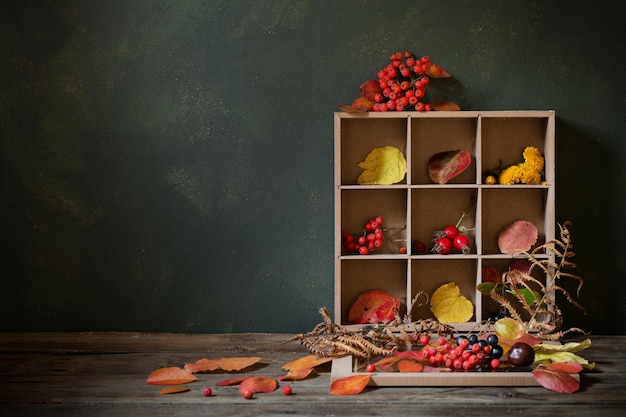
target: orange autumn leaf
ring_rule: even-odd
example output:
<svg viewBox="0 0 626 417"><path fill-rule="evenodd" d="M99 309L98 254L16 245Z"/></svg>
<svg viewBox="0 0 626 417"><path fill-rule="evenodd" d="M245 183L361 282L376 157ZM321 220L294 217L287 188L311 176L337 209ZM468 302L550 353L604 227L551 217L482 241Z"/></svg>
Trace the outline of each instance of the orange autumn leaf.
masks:
<svg viewBox="0 0 626 417"><path fill-rule="evenodd" d="M263 358L257 357L236 357L234 358L225 358L214 360L204 358L199 360L192 364L190 363L185 364L185 370L191 373L206 372L218 370L223 370L229 372L234 371L238 371L259 362Z"/></svg>
<svg viewBox="0 0 626 417"><path fill-rule="evenodd" d="M216 386L228 386L237 385L241 383L246 377L234 377L236 378L231 378L227 379L217 382Z"/></svg>
<svg viewBox="0 0 626 417"><path fill-rule="evenodd" d="M386 357L381 359L374 363L374 366L378 369L385 370L390 367L397 362L401 360L402 360L402 358L398 356L389 356L391 357Z"/></svg>
<svg viewBox="0 0 626 417"><path fill-rule="evenodd" d="M279 376L278 379L280 381L291 381L302 380L306 378L313 372L313 368L307 368L305 369L301 369L293 371L289 371L286 375Z"/></svg>
<svg viewBox="0 0 626 417"><path fill-rule="evenodd" d="M247 391L251 393L266 393L275 391L277 387L277 382L272 378L261 376L251 376L245 378L239 385L239 391L243 394Z"/></svg>
<svg viewBox="0 0 626 417"><path fill-rule="evenodd" d="M398 363L398 369L401 373L405 373L422 372L423 370L423 365L417 362L410 360L404 359L399 362Z"/></svg>
<svg viewBox="0 0 626 417"><path fill-rule="evenodd" d="M431 102L431 109L434 111L460 111L460 106L454 103L446 101L434 101L436 102Z"/></svg>
<svg viewBox="0 0 626 417"><path fill-rule="evenodd" d="M334 381L331 385L329 394L333 395L353 395L361 393L369 383L371 379L371 375L355 375L342 378Z"/></svg>
<svg viewBox="0 0 626 417"><path fill-rule="evenodd" d="M453 76L440 66L431 62L427 63L428 67L425 73L428 77L435 78L450 78Z"/></svg>
<svg viewBox="0 0 626 417"><path fill-rule="evenodd" d="M349 311L348 318L351 323L362 324L370 323L374 324L379 323L387 323L394 319L396 314L400 307L400 300L384 290L371 290L361 294L353 304Z"/></svg>
<svg viewBox="0 0 626 417"><path fill-rule="evenodd" d="M162 395L180 393L189 391L191 390L187 387L181 386L169 386L171 387L167 387L160 390L159 394Z"/></svg>
<svg viewBox="0 0 626 417"><path fill-rule="evenodd" d="M315 355L308 355L292 361L282 366L283 370L295 372L311 368L313 368L322 364L327 363L333 360L333 357L323 357Z"/></svg>
<svg viewBox="0 0 626 417"><path fill-rule="evenodd" d="M175 385L188 383L197 380L195 376L189 372L179 367L164 367L166 368L161 368L154 371L148 376L146 382L152 385Z"/></svg>

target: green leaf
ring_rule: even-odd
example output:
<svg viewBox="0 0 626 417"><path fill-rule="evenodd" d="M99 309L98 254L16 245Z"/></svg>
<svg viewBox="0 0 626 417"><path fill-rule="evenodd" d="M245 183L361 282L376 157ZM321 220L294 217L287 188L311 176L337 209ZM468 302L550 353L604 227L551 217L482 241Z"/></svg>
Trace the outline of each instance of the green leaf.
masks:
<svg viewBox="0 0 626 417"><path fill-rule="evenodd" d="M532 306L538 303L541 299L541 297L538 292L529 290L530 289L523 288L519 288L516 290L507 290L507 292L513 295L516 295L516 291L522 295L528 304Z"/></svg>

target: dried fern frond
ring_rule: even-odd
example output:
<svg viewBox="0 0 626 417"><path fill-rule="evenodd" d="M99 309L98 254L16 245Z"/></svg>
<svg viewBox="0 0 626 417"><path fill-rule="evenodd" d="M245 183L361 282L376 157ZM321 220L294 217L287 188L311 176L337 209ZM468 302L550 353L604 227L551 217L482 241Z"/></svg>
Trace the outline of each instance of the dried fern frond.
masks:
<svg viewBox="0 0 626 417"><path fill-rule="evenodd" d="M562 331L561 327L563 320L562 313L556 304L556 293L561 294L571 304L584 311L584 307L572 297L570 293L562 286L557 284L559 280L566 279L576 281L578 285L576 293L578 297L584 281L580 276L568 271L577 267L570 259L575 255L570 230L571 223L566 221L563 225L558 224L560 232L560 239L552 239L528 252L523 252L531 264L529 272L511 271L504 274L502 285L506 287L506 291L514 296L520 306L515 306L495 288L490 292L490 297L509 312L514 319L525 324L526 331L538 331L538 337L549 340L555 340L565 334L581 331L577 327ZM523 290L527 291L534 295L535 291L540 294L540 298L531 303L524 294ZM537 269L546 277L545 283L532 276ZM522 318L522 310L531 318L525 322ZM536 320L541 316L544 320Z"/></svg>

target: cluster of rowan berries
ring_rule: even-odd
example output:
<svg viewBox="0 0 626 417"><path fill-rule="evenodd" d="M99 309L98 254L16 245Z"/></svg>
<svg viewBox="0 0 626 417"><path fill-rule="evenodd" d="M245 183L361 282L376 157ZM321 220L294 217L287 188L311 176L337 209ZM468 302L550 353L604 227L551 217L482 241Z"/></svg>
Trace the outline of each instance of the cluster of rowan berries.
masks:
<svg viewBox="0 0 626 417"><path fill-rule="evenodd" d="M375 103L372 108L373 111L402 111L406 110L431 111L431 105L425 102L426 88L430 80L428 75L431 70L432 65L428 56L424 56L418 59L411 52L407 51L405 53L397 52L390 56L391 62L378 72L378 80L382 91L374 96Z"/></svg>

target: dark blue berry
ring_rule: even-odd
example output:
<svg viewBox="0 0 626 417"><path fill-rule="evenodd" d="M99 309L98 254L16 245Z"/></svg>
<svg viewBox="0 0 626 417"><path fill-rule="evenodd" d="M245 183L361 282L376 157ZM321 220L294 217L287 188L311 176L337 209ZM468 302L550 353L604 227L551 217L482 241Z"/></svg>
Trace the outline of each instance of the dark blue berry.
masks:
<svg viewBox="0 0 626 417"><path fill-rule="evenodd" d="M494 346L498 345L499 341L498 336L495 334L489 334L486 339L487 344L493 347Z"/></svg>

